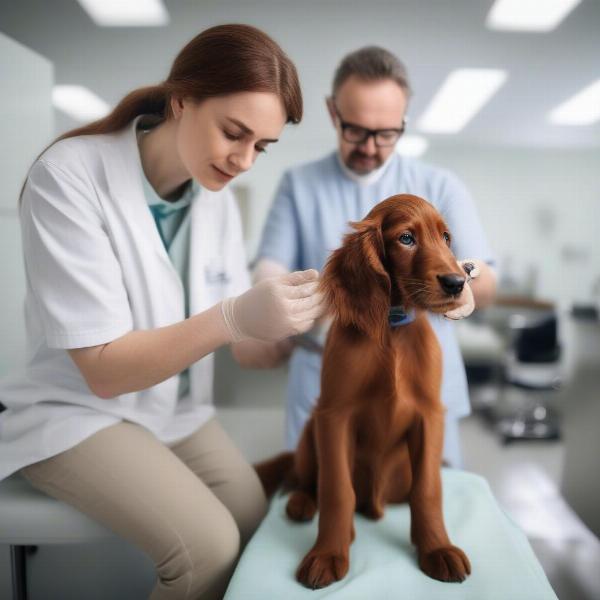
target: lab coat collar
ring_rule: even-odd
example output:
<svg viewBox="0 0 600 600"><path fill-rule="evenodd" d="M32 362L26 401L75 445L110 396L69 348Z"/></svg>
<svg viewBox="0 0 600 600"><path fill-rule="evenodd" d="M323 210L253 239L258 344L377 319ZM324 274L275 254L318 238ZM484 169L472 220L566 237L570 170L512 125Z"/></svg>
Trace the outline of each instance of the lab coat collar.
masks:
<svg viewBox="0 0 600 600"><path fill-rule="evenodd" d="M157 271L157 277L161 277L165 285L172 287L174 307L180 300L183 306L183 286L180 278L170 259L162 241L151 212L148 206L144 192L142 178L143 174L137 141L136 130L140 117L136 117L127 128L111 136L111 142L105 145L102 154L102 159L111 196L116 199L116 209L122 211L123 217L128 223L132 232L141 244L148 245L148 249L154 252L160 266L160 272Z"/></svg>
<svg viewBox="0 0 600 600"><path fill-rule="evenodd" d="M117 204L132 228L144 244L151 246L158 259L161 269L156 273L172 297L171 302L173 314L176 306L183 306L183 286L180 278L169 257L147 204L143 189L141 163L137 141L136 130L138 122L141 117L137 117L129 127L116 135L103 154L107 180L113 196L119 200ZM209 217L214 211L215 204L223 201L221 195L201 187L192 200L190 208L190 254L188 280L189 284L189 307L191 316L209 307L206 304L208 296L205 278L206 261L211 259L217 232L213 231L213 223Z"/></svg>
<svg viewBox="0 0 600 600"><path fill-rule="evenodd" d="M119 205L129 218L131 225L137 229L147 240L164 263L170 265L171 263L147 203L143 187L143 173L136 134L138 122L143 116L138 116L121 132L117 134L116 144L111 144L110 149L114 152L106 152L103 157L107 176L107 181L113 196L120 200Z"/></svg>

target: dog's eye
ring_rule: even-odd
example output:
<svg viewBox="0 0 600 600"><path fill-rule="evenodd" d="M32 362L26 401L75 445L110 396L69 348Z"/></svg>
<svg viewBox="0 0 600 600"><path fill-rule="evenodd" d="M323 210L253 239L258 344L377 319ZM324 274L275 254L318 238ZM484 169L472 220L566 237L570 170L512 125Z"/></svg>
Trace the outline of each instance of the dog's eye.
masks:
<svg viewBox="0 0 600 600"><path fill-rule="evenodd" d="M414 244L415 240L411 233L403 233L398 238L401 244L409 246Z"/></svg>
<svg viewBox="0 0 600 600"><path fill-rule="evenodd" d="M448 232L444 232L443 235L443 237L446 243L449 244L450 244L450 236Z"/></svg>

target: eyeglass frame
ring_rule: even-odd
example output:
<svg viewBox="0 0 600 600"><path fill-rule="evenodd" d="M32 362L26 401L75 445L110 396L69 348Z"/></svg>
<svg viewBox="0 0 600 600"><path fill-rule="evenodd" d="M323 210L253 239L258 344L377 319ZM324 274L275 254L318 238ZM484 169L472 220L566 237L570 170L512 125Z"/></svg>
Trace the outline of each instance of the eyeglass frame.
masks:
<svg viewBox="0 0 600 600"><path fill-rule="evenodd" d="M345 141L357 145L365 144L372 136L376 147L390 147L395 145L401 137L405 131L407 121L407 117L403 118L401 128L370 129L354 123L344 121L335 103L335 98L331 97L330 100L331 106L337 117L342 131L342 136ZM346 130L351 127L364 131L366 135L361 141L348 140L344 135ZM392 132L396 133L398 137L390 144L377 144L377 134L382 132Z"/></svg>

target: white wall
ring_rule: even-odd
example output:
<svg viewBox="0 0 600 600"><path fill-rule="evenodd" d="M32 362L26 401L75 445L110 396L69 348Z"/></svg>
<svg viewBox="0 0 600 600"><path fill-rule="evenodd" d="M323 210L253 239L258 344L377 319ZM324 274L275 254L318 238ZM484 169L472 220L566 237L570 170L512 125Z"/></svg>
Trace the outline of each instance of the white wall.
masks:
<svg viewBox="0 0 600 600"><path fill-rule="evenodd" d="M14 214L16 210L17 198L29 166L33 160L50 140L53 133L53 123L51 101L51 93L53 81L53 67L50 61L0 32L0 76L3 92L0 96L0 113L2 117L0 124L0 173L2 184L0 188L0 214Z"/></svg>
<svg viewBox="0 0 600 600"><path fill-rule="evenodd" d="M486 231L504 272L513 275L519 284L532 288L536 296L557 302L561 307L592 300L592 286L600 277L600 176L600 149L582 150L553 150L533 148L486 147L459 147L438 144L431 147L422 160L453 170L466 184L474 198ZM251 258L255 254L266 215L283 170L295 164L320 157L332 149L335 142L333 131L329 137L324 131L315 132L314 143L309 146L295 143L294 127L288 127L276 147L271 148L268 155L259 158L253 170L239 180L248 186L247 199L252 209L249 227L248 251ZM533 276L534 280L526 286L524 280Z"/></svg>
<svg viewBox="0 0 600 600"><path fill-rule="evenodd" d="M18 195L29 165L53 133L53 123L50 99L53 76L53 68L49 61L0 33L0 79L2 86L0 97L0 196L0 327L0 376L6 374L23 361L25 348L22 304L24 296L25 282L20 244L20 233L17 215ZM0 548L0 598L10 597L8 548L4 546Z"/></svg>
<svg viewBox="0 0 600 600"><path fill-rule="evenodd" d="M51 104L51 92L53 80L53 67L49 61L0 33L0 76L3 92L0 96L0 169L0 264L1 295L0 300L0 375L7 373L24 359L24 330L22 305L24 294L24 278L17 211L18 196L29 166L53 135L53 122Z"/></svg>
<svg viewBox="0 0 600 600"><path fill-rule="evenodd" d="M278 143L270 146L265 155L260 155L251 170L236 179L236 185L248 186L248 194L247 201L251 208L248 229L247 251L249 257L253 258L256 253L262 229L267 213L272 202L279 181L285 170L300 163L314 160L323 156L334 148L335 138L333 128L329 137L322 131L316 132L312 142L308 144L304 141L300 143L300 138L303 132L299 128L314 126L314 122L309 121L298 125L289 125L285 127ZM323 112L325 107L323 102Z"/></svg>
<svg viewBox="0 0 600 600"><path fill-rule="evenodd" d="M493 147L459 147L435 142L424 157L426 161L450 168L466 182L476 201L485 227L504 269L521 279L537 271L536 294L566 306L575 301L592 300L592 285L600 276L600 247L596 231L600 221L600 179L596 172L600 162L600 149L581 150ZM0 173L3 183L0 193L0 249L5 257L0 272L3 281L8 281L0 306L5 312L8 305L11 317L3 320L2 337L12 343L0 345L0 370L14 355L14 348L19 342L14 309L23 285L15 215L16 200L27 165L52 136L50 100L51 66L47 61L2 35L0 39L3 60L2 79L19 92L2 97L4 113L12 116L3 120L3 139L9 142L0 146ZM240 178L237 184L245 188L248 211L248 255L254 257L262 227L278 181L285 168L324 155L334 147L335 137L325 113L323 97L326 90L322 90L305 90L305 95L314 99L302 125L285 127L280 142L259 158L252 171Z"/></svg>
<svg viewBox="0 0 600 600"><path fill-rule="evenodd" d="M562 307L592 299L592 286L600 276L600 179L597 174L600 164L600 150L571 151L505 148L466 148L436 147L428 154L427 159L453 169L467 184L475 199L491 242L504 268L519 278L524 278L537 270L536 296L558 302Z"/></svg>

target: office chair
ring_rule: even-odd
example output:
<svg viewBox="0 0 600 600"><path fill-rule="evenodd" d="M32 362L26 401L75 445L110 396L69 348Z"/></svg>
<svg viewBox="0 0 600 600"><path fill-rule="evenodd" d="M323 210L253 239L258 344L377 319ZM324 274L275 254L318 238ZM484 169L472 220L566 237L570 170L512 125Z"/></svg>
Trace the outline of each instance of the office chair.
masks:
<svg viewBox="0 0 600 600"><path fill-rule="evenodd" d="M499 420L497 428L505 443L515 440L528 439L560 439L559 417L546 403L549 394L561 387L561 367L560 362L561 350L557 334L557 315L553 312L533 322L523 324L518 330L505 360L504 391L511 385L523 391L524 404L513 414Z"/></svg>

